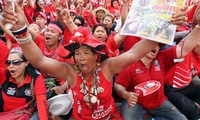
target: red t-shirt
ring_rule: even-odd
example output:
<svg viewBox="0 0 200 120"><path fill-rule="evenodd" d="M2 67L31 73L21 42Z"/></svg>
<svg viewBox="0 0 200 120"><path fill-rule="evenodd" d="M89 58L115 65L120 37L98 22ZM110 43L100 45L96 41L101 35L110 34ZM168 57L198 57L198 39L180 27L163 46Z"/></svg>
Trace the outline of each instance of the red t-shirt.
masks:
<svg viewBox="0 0 200 120"><path fill-rule="evenodd" d="M33 23L34 23L33 18L33 10L35 10L28 5L27 4L24 8L24 13L27 19L30 24Z"/></svg>
<svg viewBox="0 0 200 120"><path fill-rule="evenodd" d="M109 56L109 57L113 57L119 55L119 48L118 50L119 46L117 46L114 40L114 36L111 37L110 36L106 42L107 45L110 51Z"/></svg>
<svg viewBox="0 0 200 120"><path fill-rule="evenodd" d="M183 62L179 62L176 64L167 72L166 77L167 83L171 86L175 88L181 88L186 86L190 84L191 80L197 75L200 75L200 58L192 52L191 52L185 57Z"/></svg>
<svg viewBox="0 0 200 120"><path fill-rule="evenodd" d="M1 39L0 42L0 57L1 55L0 60L0 67L6 67L5 63L5 59L6 60L9 53L9 50L5 43L5 41L4 43Z"/></svg>
<svg viewBox="0 0 200 120"><path fill-rule="evenodd" d="M64 45L66 45L70 43L68 42L72 39L73 35L69 30L68 27L65 27L64 33L63 44Z"/></svg>
<svg viewBox="0 0 200 120"><path fill-rule="evenodd" d="M134 45L141 40L141 38L133 36L127 36L124 41L124 52L125 52L132 48L133 44Z"/></svg>
<svg viewBox="0 0 200 120"><path fill-rule="evenodd" d="M173 47L166 50L160 52L154 60L153 60L149 69L140 61L136 63L131 65L121 72L119 74L116 80L116 84L117 83L127 88L125 89L130 92L134 92L134 87L139 84L146 81L151 80L156 80L160 82L161 83L161 87L155 92L149 95L145 96L140 96L138 100L138 103L144 108L148 110L152 110L157 108L167 99L165 95L164 94L164 83L165 71L169 69L172 65L173 67L173 59L176 58L176 47Z"/></svg>
<svg viewBox="0 0 200 120"><path fill-rule="evenodd" d="M97 96L97 97L99 101L99 105L98 103L94 104L92 108L89 107L84 100L84 94L79 91L81 90L80 86L82 82L82 80L80 76L79 75L77 79L76 86L73 88L72 88L74 99L73 109L73 113L72 118L76 119L77 120L93 120L97 119L97 120L101 119L105 119L107 118L115 112L116 112L116 108L114 104L114 100L112 96L112 82L107 81L103 74L101 70L99 73L100 81L99 85L96 87L101 88L99 87L103 88L103 92L99 93ZM87 86L90 90L91 84L87 82Z"/></svg>
<svg viewBox="0 0 200 120"><path fill-rule="evenodd" d="M7 34L5 34L5 36L6 40L10 40L12 44L11 43L11 48L15 47L19 47L19 45L15 39L11 37Z"/></svg>

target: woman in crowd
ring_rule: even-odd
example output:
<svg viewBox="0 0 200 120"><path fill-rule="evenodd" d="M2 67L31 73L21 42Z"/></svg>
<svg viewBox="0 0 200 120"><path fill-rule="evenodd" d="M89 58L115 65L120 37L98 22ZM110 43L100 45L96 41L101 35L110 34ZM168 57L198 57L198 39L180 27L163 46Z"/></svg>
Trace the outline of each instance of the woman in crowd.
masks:
<svg viewBox="0 0 200 120"><path fill-rule="evenodd" d="M109 14L109 11L105 8L101 6L99 6L99 7L93 10L93 14L94 14L98 23L103 23L103 19L108 12Z"/></svg>
<svg viewBox="0 0 200 120"><path fill-rule="evenodd" d="M83 17L81 16L76 16L73 21L74 21L74 22L79 28L81 26L85 26L85 22Z"/></svg>
<svg viewBox="0 0 200 120"><path fill-rule="evenodd" d="M152 50L157 43L149 40L143 40L139 42L128 51L127 52L116 57L110 58L105 59L106 55L105 53L108 49L105 43L97 40L89 33L88 29L81 28L74 32L72 41L65 48L71 51L70 56L74 56L75 64L61 62L45 57L37 46L32 40L30 34L26 30L26 36L15 38L21 46L25 55L29 61L31 63L37 68L60 78L68 80L70 86L73 92L74 100L73 110L72 117L79 120L92 119L122 119L116 108L114 104L114 100L112 97L112 76L117 73L124 69L129 65L135 63L151 50ZM12 30L19 30L24 26L25 22L23 19L23 13L20 12L18 7L16 7L16 13L13 13L9 6L4 9L4 18L2 22L8 22L13 24ZM66 11L61 11L62 19L66 20ZM128 4L127 1L124 0L124 4ZM176 20L176 17L172 19Z"/></svg>
<svg viewBox="0 0 200 120"><path fill-rule="evenodd" d="M39 119L44 120L48 120L48 113L46 99L46 89L43 78L36 73L36 71L26 59L23 54L21 48L17 47L18 48L12 48L9 53L8 57L5 63L7 65L7 69L0 67L0 83L2 86L0 97L3 100L0 104L0 108L3 108L3 111L0 112L7 112L15 109L20 107L24 105L33 99L32 97L31 84L32 80L34 80L33 82L34 88L33 86L33 91L35 95L37 104L38 113Z"/></svg>
<svg viewBox="0 0 200 120"><path fill-rule="evenodd" d="M117 33L114 32L114 27L116 23L115 23L114 19L115 21L114 15L112 14L106 14L103 20L103 23L106 24L107 27L110 32L110 35L113 36Z"/></svg>

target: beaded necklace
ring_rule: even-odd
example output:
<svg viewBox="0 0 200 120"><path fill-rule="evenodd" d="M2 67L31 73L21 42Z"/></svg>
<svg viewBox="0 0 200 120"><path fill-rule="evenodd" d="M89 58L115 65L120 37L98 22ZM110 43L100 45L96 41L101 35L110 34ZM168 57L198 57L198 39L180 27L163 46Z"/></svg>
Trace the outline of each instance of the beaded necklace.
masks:
<svg viewBox="0 0 200 120"><path fill-rule="evenodd" d="M100 83L99 71L101 70L100 66L97 66L96 70L95 71L93 76L94 82L90 89L89 91L89 89L86 83L87 83L87 82L84 77L82 73L80 71L79 74L80 78L81 76L82 82L80 85L80 89L81 88L80 92L84 94L84 98L83 96L84 101L90 105L90 104L92 105L97 103L98 105L100 101L100 99L99 101L97 95L102 92L104 92L104 89L103 88L98 86Z"/></svg>

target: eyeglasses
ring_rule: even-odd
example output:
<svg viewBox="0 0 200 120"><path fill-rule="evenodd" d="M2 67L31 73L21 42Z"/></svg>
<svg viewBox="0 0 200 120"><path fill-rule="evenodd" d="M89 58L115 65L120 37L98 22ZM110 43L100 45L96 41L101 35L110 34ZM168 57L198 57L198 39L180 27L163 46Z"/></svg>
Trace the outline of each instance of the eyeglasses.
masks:
<svg viewBox="0 0 200 120"><path fill-rule="evenodd" d="M22 62L26 62L23 60L16 59L14 60L6 60L5 63L8 67L9 66L12 64L16 66L19 66Z"/></svg>
<svg viewBox="0 0 200 120"><path fill-rule="evenodd" d="M79 27L83 25L79 23L74 23Z"/></svg>

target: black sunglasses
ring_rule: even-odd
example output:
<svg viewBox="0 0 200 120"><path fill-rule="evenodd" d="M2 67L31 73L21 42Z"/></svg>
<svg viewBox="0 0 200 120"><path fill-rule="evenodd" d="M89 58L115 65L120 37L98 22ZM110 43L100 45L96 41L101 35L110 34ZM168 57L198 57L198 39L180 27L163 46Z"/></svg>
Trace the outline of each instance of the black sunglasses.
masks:
<svg viewBox="0 0 200 120"><path fill-rule="evenodd" d="M76 23L75 23L78 27L82 26L82 24Z"/></svg>
<svg viewBox="0 0 200 120"><path fill-rule="evenodd" d="M16 59L14 60L6 60L5 63L8 67L9 66L12 64L16 66L20 65L22 62L26 62L23 60Z"/></svg>

